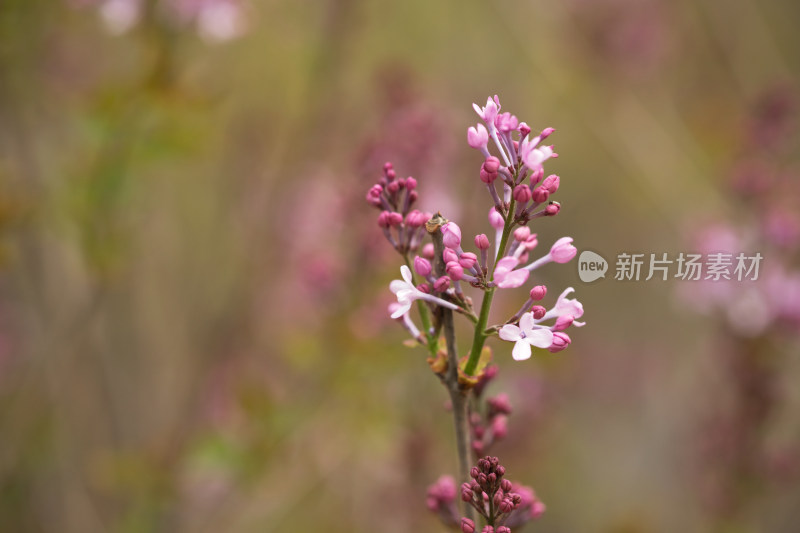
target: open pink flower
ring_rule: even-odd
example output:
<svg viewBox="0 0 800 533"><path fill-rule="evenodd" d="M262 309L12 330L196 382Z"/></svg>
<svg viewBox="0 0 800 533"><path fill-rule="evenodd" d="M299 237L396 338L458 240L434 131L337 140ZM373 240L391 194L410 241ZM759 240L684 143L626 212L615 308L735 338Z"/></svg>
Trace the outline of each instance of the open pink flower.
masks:
<svg viewBox="0 0 800 533"><path fill-rule="evenodd" d="M452 303L432 295L424 293L414 286L412 274L409 268L405 264L401 268L401 273L403 280L393 280L390 284L390 290L396 295L399 306L395 308L391 315L391 318L399 318L409 311L414 301L420 299L454 310L459 310L458 306Z"/></svg>
<svg viewBox="0 0 800 533"><path fill-rule="evenodd" d="M512 357L516 360L524 360L530 358L532 352L531 346L546 349L550 347L553 342L553 332L549 329L536 325L534 318L532 313L525 313L521 318L518 326L511 324L506 324L500 329L499 334L501 339L515 343L512 353Z"/></svg>
<svg viewBox="0 0 800 533"><path fill-rule="evenodd" d="M529 271L523 269L513 270L518 265L519 261L516 257L508 256L498 261L494 273L493 279L499 288L515 288L520 286L526 282L529 276Z"/></svg>

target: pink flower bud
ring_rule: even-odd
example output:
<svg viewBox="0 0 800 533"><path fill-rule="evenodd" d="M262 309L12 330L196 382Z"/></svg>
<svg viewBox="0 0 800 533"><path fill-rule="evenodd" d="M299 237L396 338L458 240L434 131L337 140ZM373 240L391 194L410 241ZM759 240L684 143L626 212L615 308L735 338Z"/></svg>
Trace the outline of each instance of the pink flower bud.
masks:
<svg viewBox="0 0 800 533"><path fill-rule="evenodd" d="M443 259L445 263L454 262L458 262L459 258L457 254L454 250L447 248L443 249Z"/></svg>
<svg viewBox="0 0 800 533"><path fill-rule="evenodd" d="M388 216L388 221L391 226L398 226L402 224L403 220L403 218L401 214L396 212L390 212Z"/></svg>
<svg viewBox="0 0 800 533"><path fill-rule="evenodd" d="M400 185L399 181L393 181L388 184L386 188L389 193L392 194L396 194L400 189Z"/></svg>
<svg viewBox="0 0 800 533"><path fill-rule="evenodd" d="M557 215L560 210L560 205L558 202L552 201L545 209L546 216L553 216Z"/></svg>
<svg viewBox="0 0 800 533"><path fill-rule="evenodd" d="M531 129L525 122L521 122L519 125L519 131L522 138L526 137L531 131Z"/></svg>
<svg viewBox="0 0 800 533"><path fill-rule="evenodd" d="M550 136L555 130L554 128L550 127L543 129L542 131L539 136L540 136L540 140L543 140Z"/></svg>
<svg viewBox="0 0 800 533"><path fill-rule="evenodd" d="M429 294L430 294L431 290L431 288L429 284L425 283L422 283L417 286L417 289L424 293Z"/></svg>
<svg viewBox="0 0 800 533"><path fill-rule="evenodd" d="M530 236L531 232L529 227L523 226L514 231L514 238L516 241L523 242L527 240Z"/></svg>
<svg viewBox="0 0 800 533"><path fill-rule="evenodd" d="M509 527L505 526L500 526L495 529L495 533L511 533L511 529Z"/></svg>
<svg viewBox="0 0 800 533"><path fill-rule="evenodd" d="M504 415L499 415L493 419L491 429L492 427L492 432L496 440L504 439L507 435L508 431L507 424L507 417Z"/></svg>
<svg viewBox="0 0 800 533"><path fill-rule="evenodd" d="M501 512L505 513L509 513L510 512L514 509L514 505L512 500L508 498L506 498L501 501L499 506L498 506Z"/></svg>
<svg viewBox="0 0 800 533"><path fill-rule="evenodd" d="M546 296L547 290L546 286L542 285L533 287L530 292L530 296L531 300L536 301L542 300Z"/></svg>
<svg viewBox="0 0 800 533"><path fill-rule="evenodd" d="M426 218L426 215L420 211L415 209L410 212L406 215L406 223L409 227L414 228L418 228L423 226L429 217Z"/></svg>
<svg viewBox="0 0 800 533"><path fill-rule="evenodd" d="M553 244L549 254L552 260L557 263L568 263L577 253L577 249L572 245L573 239L570 237L562 237Z"/></svg>
<svg viewBox="0 0 800 533"><path fill-rule="evenodd" d="M487 172L484 168L481 168L479 174L481 181L487 184L490 184L494 182L499 175L496 173L491 173Z"/></svg>
<svg viewBox="0 0 800 533"><path fill-rule="evenodd" d="M459 263L455 261L446 263L446 270L451 279L455 281L460 281L463 277L463 269Z"/></svg>
<svg viewBox="0 0 800 533"><path fill-rule="evenodd" d="M512 407L507 394L501 393L496 396L489 398L487 402L489 407L492 414L496 413L509 415L512 411Z"/></svg>
<svg viewBox="0 0 800 533"><path fill-rule="evenodd" d="M418 197L418 192L414 190L412 190L407 193L408 195L408 201L409 205L411 205L417 201Z"/></svg>
<svg viewBox="0 0 800 533"><path fill-rule="evenodd" d="M467 135L468 145L473 148L478 149L482 149L486 147L488 142L489 136L488 132L484 125L478 123L477 127L472 127L468 128Z"/></svg>
<svg viewBox="0 0 800 533"><path fill-rule="evenodd" d="M391 213L388 211L382 211L379 215L377 221L378 225L383 228L387 228L391 226L390 217L391 219Z"/></svg>
<svg viewBox="0 0 800 533"><path fill-rule="evenodd" d="M381 199L381 194L383 189L380 185L376 184L371 187L366 196L367 202L374 206L379 207L382 205Z"/></svg>
<svg viewBox="0 0 800 533"><path fill-rule="evenodd" d="M431 273L432 269L431 263L426 259L419 256L416 256L414 260L414 268L417 273L421 276L426 277Z"/></svg>
<svg viewBox="0 0 800 533"><path fill-rule="evenodd" d="M532 197L533 201L537 203L541 203L545 202L549 198L550 192L543 186L541 186L536 188L533 192Z"/></svg>
<svg viewBox="0 0 800 533"><path fill-rule="evenodd" d="M388 172L389 170L393 168L393 164L390 162L385 162L383 166L383 168L384 172Z"/></svg>
<svg viewBox="0 0 800 533"><path fill-rule="evenodd" d="M385 176L387 180L387 181L391 182L395 179L396 175L396 174L393 168L388 168L390 169L385 170Z"/></svg>
<svg viewBox="0 0 800 533"><path fill-rule="evenodd" d="M482 166L487 172L496 174L499 170L500 166L500 161L497 157L493 156L488 156L485 160Z"/></svg>
<svg viewBox="0 0 800 533"><path fill-rule="evenodd" d="M538 305L536 305L532 307L531 311L533 314L534 319L538 320L544 317L546 313L546 309L542 306Z"/></svg>
<svg viewBox="0 0 800 533"><path fill-rule="evenodd" d="M475 525L473 521L465 517L461 519L461 529L462 533L475 533ZM470 499L464 501L471 501L471 497Z"/></svg>
<svg viewBox="0 0 800 533"><path fill-rule="evenodd" d="M473 441L472 444L472 448L475 453L479 455L483 452L484 447L483 442L479 441Z"/></svg>
<svg viewBox="0 0 800 533"><path fill-rule="evenodd" d="M458 263L465 269L470 269L474 267L477 262L477 257L474 253L468 252L464 252L458 260Z"/></svg>
<svg viewBox="0 0 800 533"><path fill-rule="evenodd" d="M539 168L534 169L530 177L530 183L532 187L536 185L541 180L544 175L544 171L543 171L542 167L537 167Z"/></svg>
<svg viewBox="0 0 800 533"><path fill-rule="evenodd" d="M448 248L455 249L459 248L461 243L461 231L458 225L453 222L448 222L441 228L444 246Z"/></svg>
<svg viewBox="0 0 800 533"><path fill-rule="evenodd" d="M555 331L562 331L566 330L570 326L571 326L574 321L574 316L567 314L558 317L555 323L554 328Z"/></svg>
<svg viewBox="0 0 800 533"><path fill-rule="evenodd" d="M506 493L511 491L512 489L512 484L508 479L504 479L501 483L501 489Z"/></svg>
<svg viewBox="0 0 800 533"><path fill-rule="evenodd" d="M524 184L520 184L515 187L513 192L514 198L517 202L524 204L530 201L532 196L530 188Z"/></svg>
<svg viewBox="0 0 800 533"><path fill-rule="evenodd" d="M486 250L490 247L490 243L487 236L484 234L480 234L475 237L474 243L476 247L481 250Z"/></svg>
<svg viewBox="0 0 800 533"><path fill-rule="evenodd" d="M450 278L446 276L442 276L435 281L434 286L434 290L437 292L444 292L449 288L450 284Z"/></svg>
<svg viewBox="0 0 800 533"><path fill-rule="evenodd" d="M550 174L542 183L542 187L548 190L550 194L554 194L558 189L560 184L560 180L559 176L555 174Z"/></svg>
<svg viewBox="0 0 800 533"><path fill-rule="evenodd" d="M525 244L526 250L531 251L535 249L537 247L538 243L537 234L531 234L526 240ZM525 262L522 259L521 262Z"/></svg>
<svg viewBox="0 0 800 533"><path fill-rule="evenodd" d="M501 230L504 228L505 222L501 214L493 206L489 211L489 221L493 228L497 230Z"/></svg>
<svg viewBox="0 0 800 533"><path fill-rule="evenodd" d="M571 342L570 337L566 333L562 332L555 332L553 335L553 341L551 345L548 349L551 353L556 353L561 351L567 348Z"/></svg>
<svg viewBox="0 0 800 533"><path fill-rule="evenodd" d="M435 256L435 249L433 244L431 243L427 243L423 246L422 251L422 256L427 259L429 260L433 260Z"/></svg>
<svg viewBox="0 0 800 533"><path fill-rule="evenodd" d="M405 184L406 188L410 191L414 190L417 186L417 181L412 177L408 177L405 182Z"/></svg>
<svg viewBox="0 0 800 533"><path fill-rule="evenodd" d="M406 178L399 178L397 182L402 190L402 188L405 188L406 184Z"/></svg>
<svg viewBox="0 0 800 533"><path fill-rule="evenodd" d="M493 503L495 506L499 506L502 501L504 497L504 493L500 490L499 490L497 491L496 491L492 499L493 499Z"/></svg>

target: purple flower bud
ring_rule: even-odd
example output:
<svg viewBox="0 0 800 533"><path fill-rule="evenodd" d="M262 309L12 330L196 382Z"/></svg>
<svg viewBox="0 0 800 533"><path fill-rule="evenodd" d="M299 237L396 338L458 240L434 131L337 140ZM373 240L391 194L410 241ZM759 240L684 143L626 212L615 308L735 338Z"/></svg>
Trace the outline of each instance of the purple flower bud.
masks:
<svg viewBox="0 0 800 533"><path fill-rule="evenodd" d="M453 250L449 248L445 248L442 255L445 263L454 262L458 262L459 257L457 253Z"/></svg>
<svg viewBox="0 0 800 533"><path fill-rule="evenodd" d="M496 528L495 533L511 533L511 529L509 527L505 526L500 526Z"/></svg>
<svg viewBox="0 0 800 533"><path fill-rule="evenodd" d="M553 201L545 208L545 212L546 216L554 216L558 214L561 208L560 203Z"/></svg>
<svg viewBox="0 0 800 533"><path fill-rule="evenodd" d="M417 182L414 178L409 176L406 180L405 183L406 188L410 191L413 191L417 186Z"/></svg>
<svg viewBox="0 0 800 533"><path fill-rule="evenodd" d="M543 306L537 305L536 305L532 307L531 311L533 314L533 318L537 320L542 318L546 314L546 310Z"/></svg>
<svg viewBox="0 0 800 533"><path fill-rule="evenodd" d="M498 477L500 477L504 476L505 472L505 467L504 467L501 465L497 465L495 468L496 473Z"/></svg>
<svg viewBox="0 0 800 533"><path fill-rule="evenodd" d="M433 260L435 256L435 249L433 244L431 243L427 243L423 246L422 251L422 256L426 258L426 259Z"/></svg>
<svg viewBox="0 0 800 533"><path fill-rule="evenodd" d="M421 276L426 277L431 273L432 269L431 263L426 259L419 256L416 256L414 260L414 268L417 273Z"/></svg>
<svg viewBox="0 0 800 533"><path fill-rule="evenodd" d="M532 173L530 179L530 183L532 187L536 185L542 178L544 176L544 172L542 168L538 166Z"/></svg>
<svg viewBox="0 0 800 533"><path fill-rule="evenodd" d="M555 332L553 335L553 341L551 345L548 349L551 353L556 353L561 351L567 348L571 342L570 337L566 333L562 332Z"/></svg>
<svg viewBox="0 0 800 533"><path fill-rule="evenodd" d="M388 211L382 211L379 215L377 221L378 225L383 228L389 228L391 225L391 213Z"/></svg>
<svg viewBox="0 0 800 533"><path fill-rule="evenodd" d="M478 475L477 481L481 487L485 487L487 485L488 479L486 474L482 472Z"/></svg>
<svg viewBox="0 0 800 533"><path fill-rule="evenodd" d="M382 203L381 198L381 194L383 189L380 185L376 184L371 187L366 196L367 202L376 207L380 207Z"/></svg>
<svg viewBox="0 0 800 533"><path fill-rule="evenodd" d="M520 184L515 187L513 192L514 198L517 202L524 204L530 201L532 194L530 188L524 184Z"/></svg>
<svg viewBox="0 0 800 533"><path fill-rule="evenodd" d="M446 269L447 273L453 281L460 281L463 277L463 269L459 263L455 261L451 261L446 264Z"/></svg>
<svg viewBox="0 0 800 533"><path fill-rule="evenodd" d="M542 183L542 187L548 190L550 194L554 194L558 189L560 184L560 180L559 176L555 174L550 174Z"/></svg>
<svg viewBox="0 0 800 533"><path fill-rule="evenodd" d="M428 219L425 214L420 211L415 209L410 212L406 215L406 223L409 227L414 228L418 228L423 226Z"/></svg>
<svg viewBox="0 0 800 533"><path fill-rule="evenodd" d="M509 498L505 498L499 503L498 507L502 513L507 513L511 512L514 508L513 501Z"/></svg>
<svg viewBox="0 0 800 533"><path fill-rule="evenodd" d="M495 484L497 480L497 474L493 472L487 475L487 481L490 487L495 485Z"/></svg>
<svg viewBox="0 0 800 533"><path fill-rule="evenodd" d="M485 169L481 168L479 174L481 181L487 184L490 184L494 182L499 175L496 173L491 173L486 171Z"/></svg>
<svg viewBox="0 0 800 533"><path fill-rule="evenodd" d="M383 166L383 168L384 172L388 172L389 170L393 168L393 164L390 162L385 162Z"/></svg>
<svg viewBox="0 0 800 533"><path fill-rule="evenodd" d="M492 173L497 174L499 170L500 166L500 161L497 157L493 156L489 156L482 165L482 168L486 170L488 173Z"/></svg>
<svg viewBox="0 0 800 533"><path fill-rule="evenodd" d="M493 526L487 525L481 530L481 533L495 533Z"/></svg>
<svg viewBox="0 0 800 533"><path fill-rule="evenodd" d="M555 323L554 328L555 331L562 331L566 330L570 326L571 326L574 321L574 316L567 314L558 317Z"/></svg>
<svg viewBox="0 0 800 533"><path fill-rule="evenodd" d="M559 263L568 263L577 253L577 249L572 244L574 238L568 237L562 237L555 242L551 248L549 255L554 262Z"/></svg>
<svg viewBox="0 0 800 533"><path fill-rule="evenodd" d="M493 228L497 230L501 230L504 228L505 222L501 214L496 211L495 207L491 207L489 211L489 221Z"/></svg>
<svg viewBox="0 0 800 533"><path fill-rule="evenodd" d="M458 263L465 269L470 269L474 267L477 262L477 257L474 253L468 252L464 252L458 260Z"/></svg>
<svg viewBox="0 0 800 533"><path fill-rule="evenodd" d="M449 288L450 284L450 278L446 276L442 276L435 281L434 286L434 290L437 292L444 292Z"/></svg>
<svg viewBox="0 0 800 533"><path fill-rule="evenodd" d="M418 197L418 192L414 190L410 190L412 191L408 191L408 201L409 205L413 204L417 201Z"/></svg>
<svg viewBox="0 0 800 533"><path fill-rule="evenodd" d="M426 294L430 294L431 290L431 288L429 284L425 283L422 283L417 286L417 289Z"/></svg>
<svg viewBox="0 0 800 533"><path fill-rule="evenodd" d="M490 243L487 236L484 234L480 234L475 237L474 243L476 247L481 250L486 250L490 247Z"/></svg>
<svg viewBox="0 0 800 533"><path fill-rule="evenodd" d="M508 479L504 479L501 483L501 489L505 492L510 492L512 488L512 484Z"/></svg>
<svg viewBox="0 0 800 533"><path fill-rule="evenodd" d="M496 396L489 398L487 402L490 409L491 414L511 414L512 410L508 395L504 393L501 393Z"/></svg>
<svg viewBox="0 0 800 533"><path fill-rule="evenodd" d="M507 417L503 415L497 415L492 421L491 429L495 440L500 440L504 439L507 435L508 431L507 421Z"/></svg>
<svg viewBox="0 0 800 533"><path fill-rule="evenodd" d="M473 478L477 478L480 472L478 468L479 467L472 467L470 471L470 476Z"/></svg>
<svg viewBox="0 0 800 533"><path fill-rule="evenodd" d="M458 225L453 222L449 222L441 227L443 238L443 242L445 247L453 249L459 249L461 242L461 231Z"/></svg>
<svg viewBox="0 0 800 533"><path fill-rule="evenodd" d="M502 490L497 490L499 491L496 491L492 499L493 499L493 503L495 506L499 506L503 499L504 495Z"/></svg>
<svg viewBox="0 0 800 533"><path fill-rule="evenodd" d="M530 228L526 226L522 226L514 231L514 239L517 241L522 242L526 241L531 234Z"/></svg>
<svg viewBox="0 0 800 533"><path fill-rule="evenodd" d="M531 300L536 301L542 300L546 296L547 290L546 286L542 285L538 285L531 289L530 296Z"/></svg>
<svg viewBox="0 0 800 533"><path fill-rule="evenodd" d="M475 529L475 525L473 521L468 518L464 517L461 520L461 529L462 533L474 533Z"/></svg>
<svg viewBox="0 0 800 533"><path fill-rule="evenodd" d="M543 186L541 186L536 188L533 192L532 197L533 201L537 203L541 203L545 202L549 198L550 192Z"/></svg>

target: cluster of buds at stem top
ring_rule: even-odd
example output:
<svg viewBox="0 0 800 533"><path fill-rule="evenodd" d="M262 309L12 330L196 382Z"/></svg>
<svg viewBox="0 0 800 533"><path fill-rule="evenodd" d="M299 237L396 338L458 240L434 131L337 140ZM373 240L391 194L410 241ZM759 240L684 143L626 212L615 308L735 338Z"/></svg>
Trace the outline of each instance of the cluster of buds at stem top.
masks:
<svg viewBox="0 0 800 533"><path fill-rule="evenodd" d="M471 481L461 484L461 500L473 507L486 521L489 528L481 531L491 531L497 533L510 533L512 527L517 527L534 518L538 518L545 510L544 505L538 501L532 489L514 484L505 477L505 469L499 462L497 457L486 456L478 461L476 466L470 470ZM476 532L475 522L467 518L462 518L461 525L462 532Z"/></svg>
<svg viewBox="0 0 800 533"><path fill-rule="evenodd" d="M431 218L431 214L412 209L418 198L417 182L413 177L397 178L395 171L391 163L384 163L383 175L379 181L370 188L366 196L368 203L380 210L377 221L386 238L399 253L404 254L417 250L425 234L425 223Z"/></svg>
<svg viewBox="0 0 800 533"><path fill-rule="evenodd" d="M416 181L397 179L390 163L384 167L384 176L367 194L368 201L381 211L378 221L388 240L407 260L424 282L415 286L409 268L403 271L403 280L394 280L391 287L399 301L392 308L392 318L402 318L403 326L422 343L427 338L429 349L433 344L434 329L420 330L405 313L409 312L412 300L426 300L429 306L418 306L424 326L427 313L439 305L457 311L473 320L476 330L465 371L469 375L475 370L486 336L496 334L503 340L514 342L513 357L518 360L530 358L533 347L559 352L569 346L571 339L564 331L572 325L582 326L583 306L576 300L566 298L574 289L567 288L549 310L537 303L545 297L546 287L539 284L528 290L528 295L517 313L503 323L490 326L488 320L492 298L485 294L480 316L472 311L472 300L464 291L468 286L489 293L499 290L519 288L528 283L532 272L550 263L568 263L578 254L572 238L567 236L556 239L545 253L538 254L540 235L531 231L529 225L534 219L556 215L562 206L550 198L560 189L560 177L554 173L545 177L543 163L556 156L553 147L541 144L555 131L547 127L534 136L529 126L509 113L501 113L497 96L488 99L485 107L473 106L484 123L468 129L468 143L484 155L478 174L488 190L493 204L489 210L489 224L495 230L493 240L485 232L465 239L457 222L436 218L435 231L440 231L444 248L440 254L445 266L444 272L433 273L432 263L437 260L429 243L413 259L409 252L419 249L428 214L411 209L416 199ZM489 151L490 143L496 150L496 156Z"/></svg>

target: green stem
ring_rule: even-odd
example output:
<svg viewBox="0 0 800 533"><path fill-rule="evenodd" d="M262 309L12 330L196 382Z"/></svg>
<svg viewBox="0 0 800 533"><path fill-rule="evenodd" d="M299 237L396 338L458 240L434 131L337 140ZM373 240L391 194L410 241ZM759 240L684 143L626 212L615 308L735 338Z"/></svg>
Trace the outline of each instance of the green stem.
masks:
<svg viewBox="0 0 800 533"><path fill-rule="evenodd" d="M487 336L485 333L495 289L496 288L487 288L482 301L480 312L476 326L469 358L463 369L464 373L469 376L473 375L477 366ZM490 281L493 280L494 270L499 259L503 257L514 222L515 201L512 195L501 239L497 254L489 276Z"/></svg>

